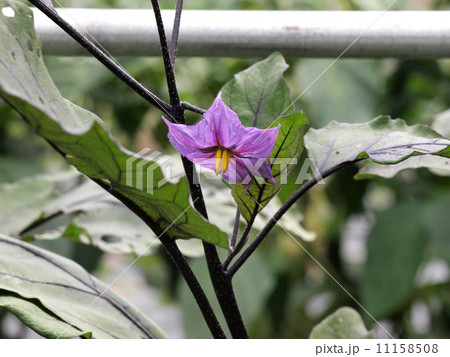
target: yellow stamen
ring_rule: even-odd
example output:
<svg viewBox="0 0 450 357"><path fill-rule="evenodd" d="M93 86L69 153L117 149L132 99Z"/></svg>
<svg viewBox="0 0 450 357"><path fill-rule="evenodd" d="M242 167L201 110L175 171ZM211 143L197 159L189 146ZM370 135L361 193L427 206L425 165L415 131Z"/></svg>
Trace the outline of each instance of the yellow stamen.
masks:
<svg viewBox="0 0 450 357"><path fill-rule="evenodd" d="M216 175L222 174L226 172L228 168L229 163L231 154L229 150L221 148L218 148L215 155L215 171Z"/></svg>
<svg viewBox="0 0 450 357"><path fill-rule="evenodd" d="M225 173L227 170L229 164L230 158L230 151L225 149L223 152L222 157L222 173Z"/></svg>
<svg viewBox="0 0 450 357"><path fill-rule="evenodd" d="M220 172L221 165L222 159L222 152L223 152L221 148L220 148L216 151L215 158L215 172L217 176Z"/></svg>

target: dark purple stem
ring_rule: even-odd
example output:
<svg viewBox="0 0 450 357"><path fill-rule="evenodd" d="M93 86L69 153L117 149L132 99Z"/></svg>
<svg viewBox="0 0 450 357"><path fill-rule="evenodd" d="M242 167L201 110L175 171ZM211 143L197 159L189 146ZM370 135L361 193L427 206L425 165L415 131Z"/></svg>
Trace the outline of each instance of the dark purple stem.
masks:
<svg viewBox="0 0 450 357"><path fill-rule="evenodd" d="M236 244L236 241L239 229L240 221L240 212L238 208L237 207L235 218L233 230L231 239L230 244L231 249L234 249Z"/></svg>
<svg viewBox="0 0 450 357"><path fill-rule="evenodd" d="M245 327L235 298L231 280L226 274L219 257L215 246L206 242L203 242L204 251L210 276L215 292L231 334L233 338L249 338ZM158 0L151 0L157 25L166 76L172 110L172 115L175 122L183 124L185 122L184 115L184 110L180 101L175 80L174 69L171 62L167 41ZM182 157L184 167L187 177L194 206L201 215L206 219L208 219L206 207L200 185L193 182L198 182L195 178L196 173L192 163L184 157Z"/></svg>
<svg viewBox="0 0 450 357"><path fill-rule="evenodd" d="M179 31L181 19L181 15L183 6L183 0L178 0L177 3L176 7L174 23L173 27L171 40L170 44L169 53L173 69L174 67L175 69L175 64L176 56L178 45Z"/></svg>

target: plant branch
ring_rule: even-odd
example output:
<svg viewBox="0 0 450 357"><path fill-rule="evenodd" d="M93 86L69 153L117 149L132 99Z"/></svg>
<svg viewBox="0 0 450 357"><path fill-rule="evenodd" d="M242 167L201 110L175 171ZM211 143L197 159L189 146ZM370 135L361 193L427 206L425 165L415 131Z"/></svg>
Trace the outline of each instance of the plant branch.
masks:
<svg viewBox="0 0 450 357"><path fill-rule="evenodd" d="M130 199L114 191L111 191L110 187L101 180L97 179L92 179L95 182L119 200L146 223L155 233L181 273L193 295L210 330L214 338L226 338L226 336L222 329L220 324L209 302L207 297L193 272L185 258L180 251L174 241L164 233L159 226L150 221L146 213Z"/></svg>
<svg viewBox="0 0 450 357"><path fill-rule="evenodd" d="M182 108L198 114L203 114L207 111L203 109L191 104L187 102L182 101L181 104Z"/></svg>
<svg viewBox="0 0 450 357"><path fill-rule="evenodd" d="M169 116L171 116L170 110L170 106L161 99L151 92L129 74L120 66L109 57L91 41L77 30L60 16L54 9L46 5L43 1L37 0L29 0L29 2L33 4L63 30L83 47L93 56L134 91L144 99Z"/></svg>
<svg viewBox="0 0 450 357"><path fill-rule="evenodd" d="M346 162L333 167L318 175L299 188L278 210L260 232L248 247L239 257L236 261L227 271L227 276L228 274L231 278L246 261L249 258L271 230L277 223L290 207L318 182L336 172L360 160L354 160L356 161Z"/></svg>
<svg viewBox="0 0 450 357"><path fill-rule="evenodd" d="M176 84L174 70L171 60L168 45L161 13L158 0L151 0L153 8L157 26L163 60L170 99L170 103L172 107L172 111L178 112L182 111L180 100ZM184 117L183 122L184 124Z"/></svg>
<svg viewBox="0 0 450 357"><path fill-rule="evenodd" d="M174 23L173 27L171 40L170 44L169 53L173 69L174 67L175 69L175 64L176 56L178 45L179 32L181 19L181 15L183 6L183 0L178 0L176 6Z"/></svg>
<svg viewBox="0 0 450 357"><path fill-rule="evenodd" d="M225 271L226 271L229 265L236 255L243 249L245 245L248 241L248 237L257 215L259 211L259 202L261 201L264 191L266 187L266 184L263 184L260 188L258 195L258 199L255 200L256 204L252 213L250 221L247 224L246 228L243 233L236 247L230 252L225 260L222 265Z"/></svg>
<svg viewBox="0 0 450 357"><path fill-rule="evenodd" d="M233 338L249 338L246 330L234 295L231 279L227 277L223 268L215 246L206 242L203 242L204 251L211 280L218 300L230 331ZM184 124L184 110L181 104L175 81L174 69L170 60L170 55L158 0L151 0L157 25L166 76L172 110L173 119L178 123ZM201 187L198 183L196 171L194 169L193 163L186 158L182 157L183 164L187 177L190 189L191 197L198 212L206 219L208 219L207 211L202 192Z"/></svg>
<svg viewBox="0 0 450 357"><path fill-rule="evenodd" d="M188 263L172 239L168 238L163 241L162 242L165 248L176 265L181 272L195 299L202 312L204 318L214 338L219 339L226 339L226 336L202 288Z"/></svg>
<svg viewBox="0 0 450 357"><path fill-rule="evenodd" d="M236 210L236 212L234 224L232 235L230 243L230 248L233 249L235 248L237 236L238 234L240 222L240 212L238 207Z"/></svg>
<svg viewBox="0 0 450 357"><path fill-rule="evenodd" d="M234 248L233 246L231 250L222 264L224 270L226 271L229 265L234 258L243 248L247 242L248 240L248 236L252 227L254 219L251 219L253 220L248 223L247 223L246 227L238 243Z"/></svg>
<svg viewBox="0 0 450 357"><path fill-rule="evenodd" d="M218 256L215 246L205 242L203 242L208 268L213 286L224 316L231 334L233 338L243 339L249 338L236 300L232 284L232 277L227 275Z"/></svg>

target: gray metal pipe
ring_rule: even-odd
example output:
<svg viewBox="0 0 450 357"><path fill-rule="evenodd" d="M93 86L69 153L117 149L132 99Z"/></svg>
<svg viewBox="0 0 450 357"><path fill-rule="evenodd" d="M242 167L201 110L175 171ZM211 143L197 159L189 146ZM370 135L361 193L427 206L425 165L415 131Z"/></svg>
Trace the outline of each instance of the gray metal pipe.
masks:
<svg viewBox="0 0 450 357"><path fill-rule="evenodd" d="M450 11L393 11L387 12L367 11L233 11L187 10L182 13L178 55L183 56L214 57L262 57L279 50L287 57L312 57L335 58L348 48L342 57L367 58L410 58L433 59L450 57ZM72 9L58 10L64 18L84 33L89 32L112 56L159 56L160 52L154 16L151 10L93 9ZM78 56L87 55L84 50L40 12L34 9L36 31L43 41L43 50L45 54L63 56ZM164 10L163 15L169 39L174 16L174 11Z"/></svg>

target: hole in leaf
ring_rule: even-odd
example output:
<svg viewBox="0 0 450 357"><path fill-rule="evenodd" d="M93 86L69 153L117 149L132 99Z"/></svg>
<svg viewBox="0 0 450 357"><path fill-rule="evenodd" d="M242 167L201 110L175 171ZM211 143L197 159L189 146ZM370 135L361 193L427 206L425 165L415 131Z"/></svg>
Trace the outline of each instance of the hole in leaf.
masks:
<svg viewBox="0 0 450 357"><path fill-rule="evenodd" d="M92 244L92 240L87 234L83 233L82 232L79 236L80 243L81 242L85 244Z"/></svg>
<svg viewBox="0 0 450 357"><path fill-rule="evenodd" d="M2 8L2 14L7 17L14 17L15 15L15 11L10 7L6 7Z"/></svg>
<svg viewBox="0 0 450 357"><path fill-rule="evenodd" d="M122 240L118 237L116 236L106 235L101 237L101 240L107 243L117 243L121 241Z"/></svg>

